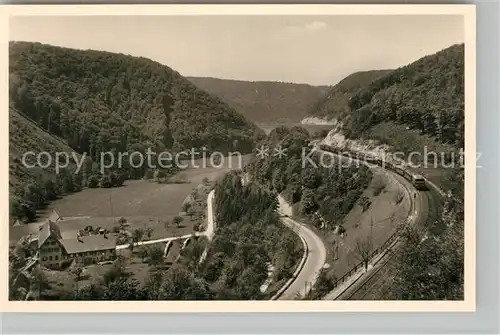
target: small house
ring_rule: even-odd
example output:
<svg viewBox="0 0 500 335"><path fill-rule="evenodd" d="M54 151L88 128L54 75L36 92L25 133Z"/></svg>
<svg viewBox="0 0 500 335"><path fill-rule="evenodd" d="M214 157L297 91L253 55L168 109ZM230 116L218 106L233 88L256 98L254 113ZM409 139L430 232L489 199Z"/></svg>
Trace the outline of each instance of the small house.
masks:
<svg viewBox="0 0 500 335"><path fill-rule="evenodd" d="M112 260L116 258L116 244L114 238L106 233L103 234L83 236L77 233L74 238L63 238L57 224L51 220L47 220L40 228L38 240L39 260L40 264L49 268L60 268L62 264L73 260L82 265L89 265L104 261Z"/></svg>

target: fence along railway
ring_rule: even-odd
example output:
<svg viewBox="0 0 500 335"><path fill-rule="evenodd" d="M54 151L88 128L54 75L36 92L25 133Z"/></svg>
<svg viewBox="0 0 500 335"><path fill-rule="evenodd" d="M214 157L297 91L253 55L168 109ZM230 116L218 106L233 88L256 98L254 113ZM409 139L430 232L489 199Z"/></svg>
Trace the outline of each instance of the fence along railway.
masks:
<svg viewBox="0 0 500 335"><path fill-rule="evenodd" d="M395 246L384 255L375 265L376 269L365 278L361 279L360 283L347 290L339 296L339 300L364 300L368 297L368 300L384 300L389 289L391 281L386 278L391 275L392 269L396 264L396 257ZM442 203L441 195L431 188L430 187L427 193L428 205L426 206L425 221L424 223L416 227L422 230L427 229L432 229L439 216ZM374 293L375 292L376 296L369 296L369 295ZM396 232L393 236L397 234Z"/></svg>
<svg viewBox="0 0 500 335"><path fill-rule="evenodd" d="M347 289L335 298L339 300L346 300L353 299L360 300L367 295L367 288L371 285L380 285L380 281L387 272L387 265L395 260L395 250L400 242L398 239L400 233L396 231L379 247L372 251L369 257L369 262L373 261L377 256L379 258L374 265L377 268L365 278L361 277L350 285ZM401 176L410 182L418 191L425 192L428 206L424 206L426 220L416 227L422 229L435 229L434 224L438 219L443 202L445 193L433 184L428 182L422 175L411 173L404 168L376 158L365 158L364 162L378 166L391 171ZM344 150L328 145L322 144L318 146L321 150L352 159L361 160L356 157L357 153L349 150ZM364 262L361 261L354 266L333 284L334 289L348 280L364 266Z"/></svg>

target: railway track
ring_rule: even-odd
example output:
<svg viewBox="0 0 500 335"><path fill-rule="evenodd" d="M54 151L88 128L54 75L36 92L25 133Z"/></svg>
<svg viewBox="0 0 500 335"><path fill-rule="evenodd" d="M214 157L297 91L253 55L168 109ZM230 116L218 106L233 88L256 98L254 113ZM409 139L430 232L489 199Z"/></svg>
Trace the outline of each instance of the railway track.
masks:
<svg viewBox="0 0 500 335"><path fill-rule="evenodd" d="M367 276L361 277L334 299L339 300L362 300L375 291L379 286L379 297L373 299L384 300L380 296L385 296L391 287L391 269L396 267L396 256L397 251L403 242L397 238L395 243L388 247L383 253L381 258L374 263L374 268ZM443 228L436 224L439 216L445 194L435 185L426 180L427 186L422 188L422 183L423 177L407 171L399 166L384 162L379 159L366 159L365 163L372 164L400 176L412 184L414 188L426 194L422 197L426 200L425 204L421 203L419 216L420 220L416 218L415 224L417 224L420 229L432 232ZM333 153L337 155L349 158L356 157L356 154L352 152L342 152L337 148L326 145L319 145L319 149L324 151ZM407 188L402 182L403 187Z"/></svg>
<svg viewBox="0 0 500 335"><path fill-rule="evenodd" d="M396 261L395 253L393 251L386 259L382 260L380 265L374 272L370 274L362 284L350 291L346 291L344 295L340 296L338 300L383 300L391 286L393 277L391 273L394 269Z"/></svg>
<svg viewBox="0 0 500 335"><path fill-rule="evenodd" d="M398 242L393 249L375 265L376 269L371 272L368 276L338 297L338 300L387 300L387 294L391 287L397 259L397 250L402 242ZM423 231L434 228L441 210L441 196L434 190L426 191L427 205L424 213L426 220L420 223L418 227Z"/></svg>

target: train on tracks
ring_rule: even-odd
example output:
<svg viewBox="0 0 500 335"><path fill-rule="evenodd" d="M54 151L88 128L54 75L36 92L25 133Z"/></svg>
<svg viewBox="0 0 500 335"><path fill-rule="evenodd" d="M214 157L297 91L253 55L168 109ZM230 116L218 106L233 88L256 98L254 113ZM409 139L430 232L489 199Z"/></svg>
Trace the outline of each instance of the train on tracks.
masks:
<svg viewBox="0 0 500 335"><path fill-rule="evenodd" d="M368 162L366 163L377 165L394 172L400 175L404 178L408 180L417 190L424 191L428 190L428 186L425 179L422 175L410 173L402 167L384 161L380 159L367 157L362 159L355 157L357 153L344 149L339 149L339 148L323 144L318 147L324 151L333 153L338 155L351 157Z"/></svg>

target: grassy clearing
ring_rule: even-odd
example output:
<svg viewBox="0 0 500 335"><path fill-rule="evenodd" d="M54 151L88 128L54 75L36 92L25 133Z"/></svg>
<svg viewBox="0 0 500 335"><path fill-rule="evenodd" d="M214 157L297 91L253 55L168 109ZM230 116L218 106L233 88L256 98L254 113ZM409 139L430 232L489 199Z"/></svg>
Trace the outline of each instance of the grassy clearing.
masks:
<svg viewBox="0 0 500 335"><path fill-rule="evenodd" d="M58 222L64 237L71 237L76 235L77 231L91 224L94 228L99 227L113 231L115 227L119 226L118 221L123 216L127 221L128 225L127 230L140 229L152 229L152 239L173 236L178 236L192 233L197 225L201 225L201 231L206 227L206 218L200 216L206 210L205 202L207 189L203 188L199 189L199 185L207 178L212 184L227 172L240 166L240 162L238 156L230 159L224 158L220 167L204 167L200 159L190 163L190 167L181 172L187 177L187 182L180 184L159 184L153 181L133 180L125 182L124 186L116 188L110 188L86 189L81 192L75 193L55 201L46 209L38 213L41 218L40 222L9 228L9 240L14 243L27 234L37 234L39 225L51 214L52 210L57 210L66 220ZM193 215L182 214L182 207L187 197L191 196L194 192L198 192L196 210L200 215ZM173 218L179 215L183 216L183 220L178 226L172 223ZM251 157L247 155L241 157L241 164L245 165Z"/></svg>
<svg viewBox="0 0 500 335"><path fill-rule="evenodd" d="M364 211L361 203L356 204L343 221L342 226L345 230L343 237L335 227L318 229L309 225L323 240L328 249L326 262L330 265L328 275L333 278L339 278L349 271L353 266L361 261L361 257L357 248L357 241L370 241L373 250L384 243L396 230L398 223L406 219L410 206L410 201L399 182L387 177L377 169L370 184L363 194L361 198L365 197L370 204ZM306 223L310 219L300 218L297 220Z"/></svg>
<svg viewBox="0 0 500 335"><path fill-rule="evenodd" d="M192 234L196 225L200 231L206 229L206 197L218 178L237 165L234 159L231 164L228 160L222 168L190 168L182 172L188 177L188 183L178 184L160 184L148 181L129 181L122 187L111 189L88 189L56 201L44 213L46 217L51 213L50 209L56 209L65 219L58 222L61 228L63 237L75 236L77 231L91 224L94 228L99 227L111 230L119 226L120 217L125 218L124 230L132 232L136 229L152 229L151 239ZM70 268L62 271L42 269L48 282L42 294L49 298L59 296L64 292L74 292L76 288L76 279ZM118 254L126 260L126 269L139 283L143 283L152 267L142 253L142 247L136 245L133 250L127 249L118 250ZM85 267L78 285L80 289L96 281L101 280L104 274L111 269L114 265L91 265ZM160 266L169 267L178 260L184 240L174 240ZM11 228L11 238L28 232L37 233L39 222ZM183 203L191 203L191 210L183 213ZM182 222L175 224L172 219L176 216L182 217ZM165 250L166 242L153 245ZM112 209L115 217L108 215ZM150 239L146 235L143 240ZM116 238L120 234L113 234ZM196 161L193 165L198 165Z"/></svg>

